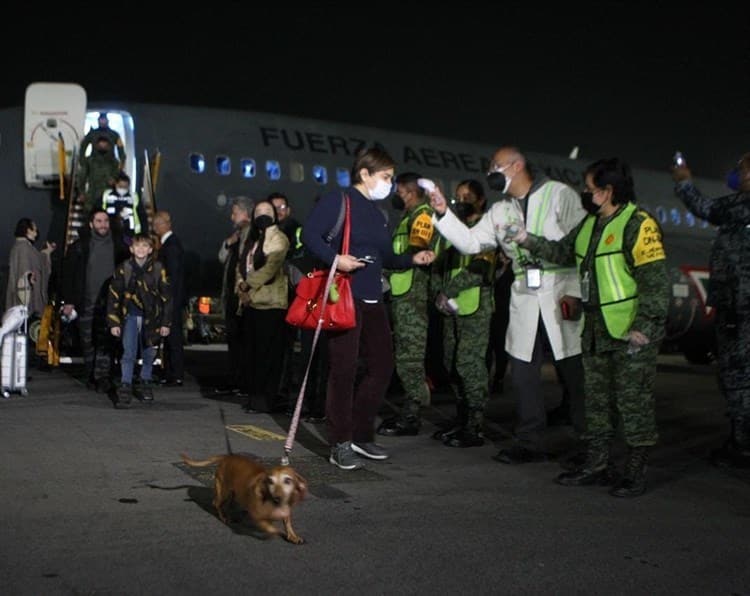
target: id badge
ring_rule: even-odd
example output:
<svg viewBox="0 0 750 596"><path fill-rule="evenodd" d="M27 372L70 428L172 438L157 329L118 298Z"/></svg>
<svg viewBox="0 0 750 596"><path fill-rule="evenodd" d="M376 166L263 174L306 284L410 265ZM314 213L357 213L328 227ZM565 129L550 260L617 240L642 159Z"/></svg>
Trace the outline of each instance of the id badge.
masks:
<svg viewBox="0 0 750 596"><path fill-rule="evenodd" d="M583 303L589 302L590 296L590 284L589 273L590 272L586 271L583 276L580 282L581 295L581 299Z"/></svg>
<svg viewBox="0 0 750 596"><path fill-rule="evenodd" d="M530 267L525 270L527 288L532 289L536 289L540 288L542 284L541 277L542 272L541 268L537 267Z"/></svg>

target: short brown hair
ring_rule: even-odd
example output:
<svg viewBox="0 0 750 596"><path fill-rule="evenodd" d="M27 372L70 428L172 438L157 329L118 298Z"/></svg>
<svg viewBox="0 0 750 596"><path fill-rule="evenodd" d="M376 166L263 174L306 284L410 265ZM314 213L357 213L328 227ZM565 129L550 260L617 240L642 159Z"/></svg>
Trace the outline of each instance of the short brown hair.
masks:
<svg viewBox="0 0 750 596"><path fill-rule="evenodd" d="M380 146L375 146L370 148L364 149L357 153L351 172L351 179L353 184L362 182L360 175L360 169L365 168L371 174L392 168L395 169L396 163L394 159Z"/></svg>
<svg viewBox="0 0 750 596"><path fill-rule="evenodd" d="M150 247L154 248L154 240L150 235L142 233L137 233L132 238L132 245L135 245L137 243L147 243Z"/></svg>

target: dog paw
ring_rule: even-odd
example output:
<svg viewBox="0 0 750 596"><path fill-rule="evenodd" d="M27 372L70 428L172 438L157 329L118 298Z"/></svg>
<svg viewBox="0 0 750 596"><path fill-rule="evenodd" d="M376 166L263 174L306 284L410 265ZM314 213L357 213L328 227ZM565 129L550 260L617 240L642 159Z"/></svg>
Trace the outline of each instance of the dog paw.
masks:
<svg viewBox="0 0 750 596"><path fill-rule="evenodd" d="M291 543L299 545L304 543L304 539L299 536L295 535L293 536L286 536L286 540Z"/></svg>

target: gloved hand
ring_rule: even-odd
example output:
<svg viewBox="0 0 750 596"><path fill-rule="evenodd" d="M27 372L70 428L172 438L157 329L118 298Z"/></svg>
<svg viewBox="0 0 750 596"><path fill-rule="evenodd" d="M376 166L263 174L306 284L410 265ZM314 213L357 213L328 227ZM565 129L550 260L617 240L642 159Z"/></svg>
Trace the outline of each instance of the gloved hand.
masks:
<svg viewBox="0 0 750 596"><path fill-rule="evenodd" d="M504 241L507 242L515 242L518 244L522 244L528 238L528 234L524 226L518 222L515 222L504 225L505 234Z"/></svg>
<svg viewBox="0 0 750 596"><path fill-rule="evenodd" d="M451 300L447 295L442 292L439 292L435 300L435 305L438 310L443 314L448 316L452 316L456 314L458 310L455 301Z"/></svg>

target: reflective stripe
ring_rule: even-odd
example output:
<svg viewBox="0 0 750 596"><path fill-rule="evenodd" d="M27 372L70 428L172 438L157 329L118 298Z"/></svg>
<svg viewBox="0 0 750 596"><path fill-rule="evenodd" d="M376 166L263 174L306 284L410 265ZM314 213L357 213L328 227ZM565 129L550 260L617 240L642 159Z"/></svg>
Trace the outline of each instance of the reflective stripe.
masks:
<svg viewBox="0 0 750 596"><path fill-rule="evenodd" d="M551 207L551 202L550 198L555 184L550 180L542 187L543 191L538 208L531 214L531 218L526 225L528 231L533 234L539 236L544 236L544 225ZM525 276L525 270L521 263L529 261L530 253L527 249L523 249L514 243L513 271L516 277L520 277ZM549 263L545 261L542 270L547 273L552 273L564 271L569 272L575 271L575 267L564 267ZM530 201L531 197L525 200Z"/></svg>
<svg viewBox="0 0 750 596"><path fill-rule="evenodd" d="M409 234L410 222L422 211L429 209L429 205L422 203L412 212L403 217L393 235L392 243L394 254L401 255L407 251L409 246ZM405 294L411 289L413 281L414 270L410 268L403 271L394 271L390 273L389 280L391 287L391 296L399 296Z"/></svg>
<svg viewBox="0 0 750 596"><path fill-rule="evenodd" d="M625 227L636 210L636 206L630 202L611 220L607 223L602 231L594 254L593 273L595 277L599 305L609 334L616 339L622 339L628 332L636 315L639 299L637 286L624 255L623 246ZM590 245L597 216L589 215L585 221L576 238L575 245L576 260L580 275L584 274L580 270L583 260L590 250Z"/></svg>

